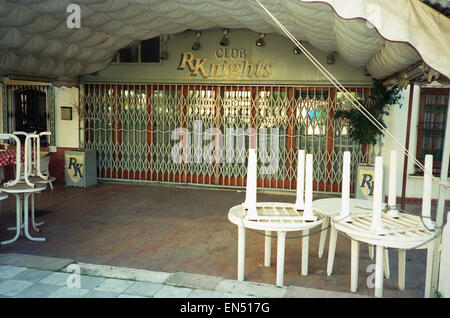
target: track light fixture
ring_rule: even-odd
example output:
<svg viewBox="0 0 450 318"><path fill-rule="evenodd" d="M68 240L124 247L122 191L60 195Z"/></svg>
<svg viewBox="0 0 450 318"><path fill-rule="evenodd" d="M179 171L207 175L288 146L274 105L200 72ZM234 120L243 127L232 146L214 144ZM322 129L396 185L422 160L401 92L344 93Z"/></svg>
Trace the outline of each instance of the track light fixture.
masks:
<svg viewBox="0 0 450 318"><path fill-rule="evenodd" d="M196 41L194 42L192 46L192 50L199 50L201 46L199 41L200 35L201 37L201 33L202 32L198 31L195 33L196 37Z"/></svg>
<svg viewBox="0 0 450 318"><path fill-rule="evenodd" d="M165 60L168 59L167 44L168 38L169 40L169 35L163 35L162 37L163 41L163 45L162 50L160 54L160 58L161 60Z"/></svg>
<svg viewBox="0 0 450 318"><path fill-rule="evenodd" d="M264 33L260 33L259 38L256 42L256 46L259 46L260 47L265 45L264 39L263 39L265 35Z"/></svg>
<svg viewBox="0 0 450 318"><path fill-rule="evenodd" d="M228 29L224 29L223 33L224 35L220 43L221 46L228 46L229 42L228 38L227 36L229 31Z"/></svg>
<svg viewBox="0 0 450 318"><path fill-rule="evenodd" d="M334 64L335 62L335 55L338 53L334 51L330 52L327 56L327 64Z"/></svg>

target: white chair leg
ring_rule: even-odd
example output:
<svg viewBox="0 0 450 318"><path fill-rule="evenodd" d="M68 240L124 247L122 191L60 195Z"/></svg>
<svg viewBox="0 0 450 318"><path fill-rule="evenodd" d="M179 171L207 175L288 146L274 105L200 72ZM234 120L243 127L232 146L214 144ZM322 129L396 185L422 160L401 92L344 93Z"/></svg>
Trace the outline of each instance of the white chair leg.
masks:
<svg viewBox="0 0 450 318"><path fill-rule="evenodd" d="M388 279L389 279L390 275L389 258L388 254L388 250L389 249L385 248L384 264L384 268L385 278Z"/></svg>
<svg viewBox="0 0 450 318"><path fill-rule="evenodd" d="M239 226L238 229L238 271L237 278L240 282L244 280L245 260L245 227L243 226Z"/></svg>
<svg viewBox="0 0 450 318"><path fill-rule="evenodd" d="M372 261L374 258L374 246L372 245L368 245L369 257Z"/></svg>
<svg viewBox="0 0 450 318"><path fill-rule="evenodd" d="M358 282L358 278L359 258L359 242L355 240L351 240L351 292L356 292L357 290Z"/></svg>
<svg viewBox="0 0 450 318"><path fill-rule="evenodd" d="M302 231L302 233L303 237L302 238L302 256L301 271L301 275L306 276L307 276L308 272L308 263L309 243L309 230L306 230Z"/></svg>
<svg viewBox="0 0 450 318"><path fill-rule="evenodd" d="M376 246L376 259L375 280L375 297L382 297L383 293L383 278L384 258L384 247L382 246Z"/></svg>
<svg viewBox="0 0 450 318"><path fill-rule="evenodd" d="M427 253L426 271L425 286L425 290L424 297L427 298L431 298L432 294L432 275L433 257L434 251L433 240L432 242L428 244Z"/></svg>
<svg viewBox="0 0 450 318"><path fill-rule="evenodd" d="M322 224L322 231L320 237L319 247L318 256L320 258L323 256L324 248L326 240L328 228L330 223L330 218L326 216Z"/></svg>
<svg viewBox="0 0 450 318"><path fill-rule="evenodd" d="M276 233L278 234L277 242L277 259L276 280L276 285L279 286L283 286L284 267L285 249L285 244L286 232L284 231L280 231Z"/></svg>
<svg viewBox="0 0 450 318"><path fill-rule="evenodd" d="M328 253L327 270L327 274L329 277L332 273L334 261L336 246L338 233L334 226L331 227L330 236L329 249Z"/></svg>
<svg viewBox="0 0 450 318"><path fill-rule="evenodd" d="M272 232L270 231L265 231L265 247L264 262L264 266L269 267L271 266L271 236Z"/></svg>
<svg viewBox="0 0 450 318"><path fill-rule="evenodd" d="M406 261L406 251L403 249L399 249L398 252L398 286L399 290L405 290L405 275L406 269L405 271Z"/></svg>

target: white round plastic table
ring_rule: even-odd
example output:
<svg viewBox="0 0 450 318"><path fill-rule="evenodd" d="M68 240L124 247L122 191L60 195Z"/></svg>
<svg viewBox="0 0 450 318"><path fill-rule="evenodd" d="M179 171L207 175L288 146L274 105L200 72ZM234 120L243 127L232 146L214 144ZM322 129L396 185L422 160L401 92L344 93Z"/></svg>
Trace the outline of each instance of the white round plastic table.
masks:
<svg viewBox="0 0 450 318"><path fill-rule="evenodd" d="M294 209L294 204L275 202L256 203L259 219L257 220L250 220L246 219L246 212L242 204L233 207L229 210L228 217L229 221L238 226L238 270L237 277L239 281L244 281L245 255L245 228L264 231L266 235L265 242L265 266L270 266L270 248L271 238L270 236L272 232L277 232L277 260L276 283L279 286L283 286L285 245L286 233L296 231L302 231L303 235L302 246L302 275L307 275L308 259L309 229L319 225L323 222L323 217L315 214L318 220L311 222L302 220L303 211L298 211Z"/></svg>
<svg viewBox="0 0 450 318"><path fill-rule="evenodd" d="M33 237L29 234L28 227L28 199L31 194L37 193L42 191L46 189L46 185L35 185L35 187L31 187L24 183L19 183L15 185L10 187L1 186L0 189L1 191L9 194L13 194L16 198L16 235L10 240L5 241L1 242L1 246L2 245L8 244L16 241L20 235L22 224L21 220L22 216L22 202L23 204L24 224L24 228L25 236L29 239L33 241L45 241L45 238L39 238Z"/></svg>
<svg viewBox="0 0 450 318"><path fill-rule="evenodd" d="M341 198L326 198L324 199L320 199L313 201L312 206L313 210L324 217L324 221L322 224L322 228L319 245L319 258L321 258L323 254L327 233L327 229L330 225L330 220L334 217L339 218L341 211ZM349 210L351 216L366 214L372 214L373 200L357 199L350 199ZM327 275L329 276L332 274L335 252L337 241L337 232L332 224L330 234L330 239L327 264ZM382 210L386 207L386 203L382 203ZM369 247L369 252L373 252L372 251Z"/></svg>
<svg viewBox="0 0 450 318"><path fill-rule="evenodd" d="M401 213L399 218L395 218L384 212L382 214L382 221L383 227L386 231L385 235L376 234L371 230L372 218L371 214L358 216L354 217L351 223L336 221L336 217L332 219L333 226L338 230L348 235L352 241L351 255L352 260L351 275L351 291L355 292L357 288L359 257L359 241L376 246L375 290L375 297L382 297L383 285L383 280L384 248L394 248L399 249L399 287L404 289L405 250L415 248L428 248L428 260L430 257L430 245L432 253L432 244L430 244L435 236L434 232L424 226L420 216Z"/></svg>

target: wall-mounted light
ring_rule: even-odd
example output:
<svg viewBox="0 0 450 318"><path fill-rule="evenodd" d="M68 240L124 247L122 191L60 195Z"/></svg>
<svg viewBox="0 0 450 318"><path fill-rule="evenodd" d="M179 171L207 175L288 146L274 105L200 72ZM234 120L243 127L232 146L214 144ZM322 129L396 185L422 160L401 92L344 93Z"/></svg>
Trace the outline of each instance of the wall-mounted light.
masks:
<svg viewBox="0 0 450 318"><path fill-rule="evenodd" d="M192 46L192 50L199 50L201 46L199 41L200 35L201 37L201 33L202 32L198 31L195 33L196 37L196 41L194 42Z"/></svg>
<svg viewBox="0 0 450 318"><path fill-rule="evenodd" d="M223 33L224 35L220 43L221 46L228 46L229 42L228 38L227 36L229 31L228 29L224 29Z"/></svg>
<svg viewBox="0 0 450 318"><path fill-rule="evenodd" d="M293 50L293 53L296 54L302 54L302 52L300 48L296 46L295 46Z"/></svg>
<svg viewBox="0 0 450 318"><path fill-rule="evenodd" d="M167 44L168 38L169 40L169 35L163 35L162 37L163 43L162 52L160 54L160 58L161 60L165 60L168 59Z"/></svg>
<svg viewBox="0 0 450 318"><path fill-rule="evenodd" d="M330 52L327 56L327 64L334 64L335 62L335 55L338 53L335 51Z"/></svg>
<svg viewBox="0 0 450 318"><path fill-rule="evenodd" d="M264 33L260 33L259 38L256 42L256 45L260 47L265 45L264 38L265 34Z"/></svg>

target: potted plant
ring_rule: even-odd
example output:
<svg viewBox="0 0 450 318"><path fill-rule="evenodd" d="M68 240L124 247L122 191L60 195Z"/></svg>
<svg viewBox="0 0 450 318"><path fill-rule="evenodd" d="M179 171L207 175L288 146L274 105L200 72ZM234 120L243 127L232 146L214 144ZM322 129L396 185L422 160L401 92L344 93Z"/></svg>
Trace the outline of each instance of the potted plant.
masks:
<svg viewBox="0 0 450 318"><path fill-rule="evenodd" d="M373 165L370 165L374 146L379 142L383 134L362 112L349 103L347 108L335 112L334 118L347 121L348 127L348 133L350 138L362 145L366 145L368 154L367 159L367 163L362 163L358 165L356 180L356 197L359 198L371 199L373 188ZM389 116L389 110L391 106L397 104L401 107L398 103L401 97L399 90L395 87L385 87L382 81L374 80L373 86L370 90L369 96L366 100L359 97L358 102L384 127L386 127L385 116Z"/></svg>

